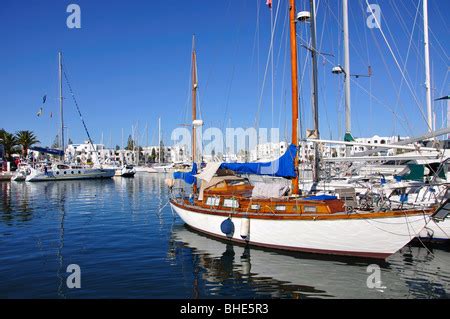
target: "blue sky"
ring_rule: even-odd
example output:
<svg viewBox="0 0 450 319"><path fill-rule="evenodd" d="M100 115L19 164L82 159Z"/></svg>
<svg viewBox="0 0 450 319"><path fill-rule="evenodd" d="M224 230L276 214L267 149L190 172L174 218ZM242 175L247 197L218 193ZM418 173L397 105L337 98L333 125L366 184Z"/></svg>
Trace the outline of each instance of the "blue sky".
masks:
<svg viewBox="0 0 450 319"><path fill-rule="evenodd" d="M207 127L251 127L258 121L260 127L280 127L283 136L290 131L290 64L284 60L287 29L285 22L287 1L281 1L274 39L274 107L272 113L271 98L271 69L269 65L264 88L263 83L270 40L270 13L263 0L131 1L76 0L68 1L16 1L5 0L0 11L0 36L2 43L0 54L0 81L1 105L0 126L10 131L26 129L35 131L43 145L50 145L58 131L59 122L58 101L57 52L63 51L65 67L87 125L95 142L100 142L102 134L104 144L120 145L122 127L126 139L131 132L132 125L137 125L142 144L146 143L145 129L147 125L149 145L157 142L157 120L161 116L165 143L169 144L170 132L179 125L189 123L189 83L192 33L196 35L200 92L200 113ZM373 68L373 78L359 78L352 81L352 131L355 136L380 135L419 135L427 130L416 100L425 113L425 102L421 6L415 26L406 67L408 83L402 82L402 77L379 31L368 29L366 25L365 0L350 1L351 73L367 73L368 64ZM344 125L342 78L331 74L332 66L343 63L340 21L340 0L318 0L318 40L321 51L332 55L323 55L319 62L319 88L320 130L323 138L342 138ZM450 0L429 0L430 37L433 89L435 97L449 93L448 62L450 23L444 17L450 10ZM382 28L402 67L407 55L418 0L370 0L382 8ZM65 120L70 138L75 142L81 142L87 138L65 84ZM312 128L310 105L310 64L308 60L302 82L300 99L303 129ZM71 2L81 6L81 29L68 29L66 25L66 8ZM298 36L307 42L309 36L308 25L298 25ZM437 127L441 127L443 103L435 103ZM303 72L306 50L299 46L299 74ZM44 94L48 96L42 117L36 117ZM297 11L308 9L307 0L297 1ZM274 0L273 9L274 20L279 1Z"/></svg>

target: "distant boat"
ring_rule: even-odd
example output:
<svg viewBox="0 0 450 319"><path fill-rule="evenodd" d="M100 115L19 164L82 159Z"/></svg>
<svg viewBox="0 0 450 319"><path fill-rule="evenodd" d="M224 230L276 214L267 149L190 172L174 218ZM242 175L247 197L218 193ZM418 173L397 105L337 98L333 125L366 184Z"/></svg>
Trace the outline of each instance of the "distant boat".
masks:
<svg viewBox="0 0 450 319"><path fill-rule="evenodd" d="M153 167L145 166L136 166L134 167L136 172L139 173L145 172L148 173L157 173L157 172Z"/></svg>
<svg viewBox="0 0 450 319"><path fill-rule="evenodd" d="M27 175L31 174L31 167L29 164L25 163L20 163L17 169L10 180L18 182L25 181L27 176Z"/></svg>
<svg viewBox="0 0 450 319"><path fill-rule="evenodd" d="M136 173L136 169L131 165L123 165L123 166L116 169L115 172L115 176L126 177L134 177L134 176Z"/></svg>
<svg viewBox="0 0 450 319"><path fill-rule="evenodd" d="M104 168L97 163L92 167L61 163L54 163L50 168L45 165L38 168L31 168L31 174L27 176L25 180L28 182L50 181L81 179L95 179L110 178L115 175L115 169L109 168ZM59 51L59 84L61 127L61 142L62 150L39 147L35 147L29 148L37 151L54 155L64 158L64 132L63 109L62 77L62 53ZM93 144L88 133L90 145L94 148ZM82 118L82 121L87 133L87 128ZM98 154L95 151L94 154Z"/></svg>
<svg viewBox="0 0 450 319"><path fill-rule="evenodd" d="M86 167L75 165L69 165L62 163L54 163L49 170L49 168L45 166L38 168L31 168L31 174L26 177L27 182L53 181L64 180L87 179L95 179L110 178L115 175L115 169L104 168Z"/></svg>
<svg viewBox="0 0 450 319"><path fill-rule="evenodd" d="M170 164L159 164L152 167L157 173L166 173L171 172L174 168L174 164L172 163Z"/></svg>
<svg viewBox="0 0 450 319"><path fill-rule="evenodd" d="M10 181L12 176L13 175L9 172L0 172L0 181Z"/></svg>

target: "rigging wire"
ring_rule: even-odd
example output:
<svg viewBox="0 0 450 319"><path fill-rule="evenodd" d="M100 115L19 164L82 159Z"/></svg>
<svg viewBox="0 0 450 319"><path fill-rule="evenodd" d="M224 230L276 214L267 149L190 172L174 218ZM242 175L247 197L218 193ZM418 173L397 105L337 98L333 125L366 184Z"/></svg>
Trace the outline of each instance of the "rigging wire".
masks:
<svg viewBox="0 0 450 319"><path fill-rule="evenodd" d="M272 31L271 32L271 38L269 50L267 58L266 64L261 91L259 98L257 113L255 120L255 127L258 131L259 125L259 116L261 109L262 101L267 75L267 73L270 61L270 52L272 49L273 43L273 39L276 28L277 27L278 15L281 1L278 1L277 10L276 8L274 27Z"/></svg>
<svg viewBox="0 0 450 319"><path fill-rule="evenodd" d="M236 44L234 57L232 69L230 77L229 85L228 86L226 99L224 117L223 126L223 130L225 129L226 121L228 114L229 103L235 74L236 64L236 58L240 49L240 37L242 26L243 19L241 15L241 18L239 22L238 27L237 33L238 33ZM246 2L244 0L243 2L243 10L241 11L245 11Z"/></svg>
<svg viewBox="0 0 450 319"><path fill-rule="evenodd" d="M397 58L394 53L392 48L385 34L381 28L380 23L375 15L373 15L373 17L384 40L394 60L395 64L396 65L405 81L410 92L413 97L423 119L427 125L428 129L432 129L427 121L427 119L418 100L416 95L413 90L410 84L407 80L405 74L402 70ZM369 7L369 5L368 0L365 0L368 7Z"/></svg>
<svg viewBox="0 0 450 319"><path fill-rule="evenodd" d="M411 47L411 46L415 29L417 19L419 10L420 4L421 1L419 0L416 9L416 14L413 22L413 26L411 31L410 33L408 47L406 54L405 60L403 66L403 71L406 71L406 69L409 58ZM399 88L397 94L397 101L395 107L396 109L400 104L400 96L404 81L403 76L401 79ZM400 17L399 21L403 21L402 17ZM394 120L394 124L395 126L395 122ZM395 7L395 2L394 5Z"/></svg>
<svg viewBox="0 0 450 319"><path fill-rule="evenodd" d="M81 121L83 125L89 141L94 151L96 151L94 147L93 142L90 135L85 122L83 118L82 114L77 101L73 92L72 88L65 70L65 66L64 68L62 67L63 72L66 83L68 87L73 100L79 115Z"/></svg>

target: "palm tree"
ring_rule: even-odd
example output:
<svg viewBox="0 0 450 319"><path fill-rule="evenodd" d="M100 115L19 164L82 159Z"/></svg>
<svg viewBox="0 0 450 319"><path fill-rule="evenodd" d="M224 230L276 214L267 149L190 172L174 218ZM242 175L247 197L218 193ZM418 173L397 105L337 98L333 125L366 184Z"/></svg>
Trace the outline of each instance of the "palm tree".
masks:
<svg viewBox="0 0 450 319"><path fill-rule="evenodd" d="M17 144L21 146L22 148L22 155L26 157L29 147L33 145L33 144L40 143L39 141L32 131L31 131L23 130L25 131L20 131L16 133Z"/></svg>
<svg viewBox="0 0 450 319"><path fill-rule="evenodd" d="M17 145L17 141L16 137L12 134L2 129L0 131L0 143L3 144L6 158L9 159L13 151L15 146Z"/></svg>

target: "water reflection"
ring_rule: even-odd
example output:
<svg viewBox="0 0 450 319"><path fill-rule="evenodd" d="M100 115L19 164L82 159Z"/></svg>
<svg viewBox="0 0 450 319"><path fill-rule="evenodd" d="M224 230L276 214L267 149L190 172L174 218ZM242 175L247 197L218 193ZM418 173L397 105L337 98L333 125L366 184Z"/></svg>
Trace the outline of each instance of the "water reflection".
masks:
<svg viewBox="0 0 450 319"><path fill-rule="evenodd" d="M198 264L203 280L217 287L230 281L238 281L246 283L258 294L264 295L268 294L272 297L305 298L443 298L448 296L450 278L447 266L450 262L449 253L437 250L432 252L418 247L407 247L385 262L366 260L337 259L320 257L314 258L309 255L283 253L236 245L210 238L186 227L182 226L173 228L172 256L177 247L192 250L193 258L198 259ZM375 263L381 268L382 289L368 288L367 283L368 277L367 266Z"/></svg>
<svg viewBox="0 0 450 319"><path fill-rule="evenodd" d="M15 220L20 222L24 222L29 221L32 217L33 209L30 204L30 195L29 188L22 186L21 184L15 185L9 182L0 182L1 213L0 219L4 222L9 225ZM13 191L13 187L18 189L14 190Z"/></svg>
<svg viewBox="0 0 450 319"><path fill-rule="evenodd" d="M421 247L407 247L380 265L383 289L367 289L367 266L374 261L339 259L317 259L311 255L291 254L233 245L204 236L185 228L179 218L175 218L168 204L168 193L164 183L165 175L137 174L134 179L114 178L109 180L44 182L40 183L0 183L0 297L39 298L209 298L222 297L248 298L269 297L298 298L448 298L450 276L449 271L450 253L441 249L428 250ZM82 289L70 289L66 288L67 266L72 263L79 264L82 270Z"/></svg>

